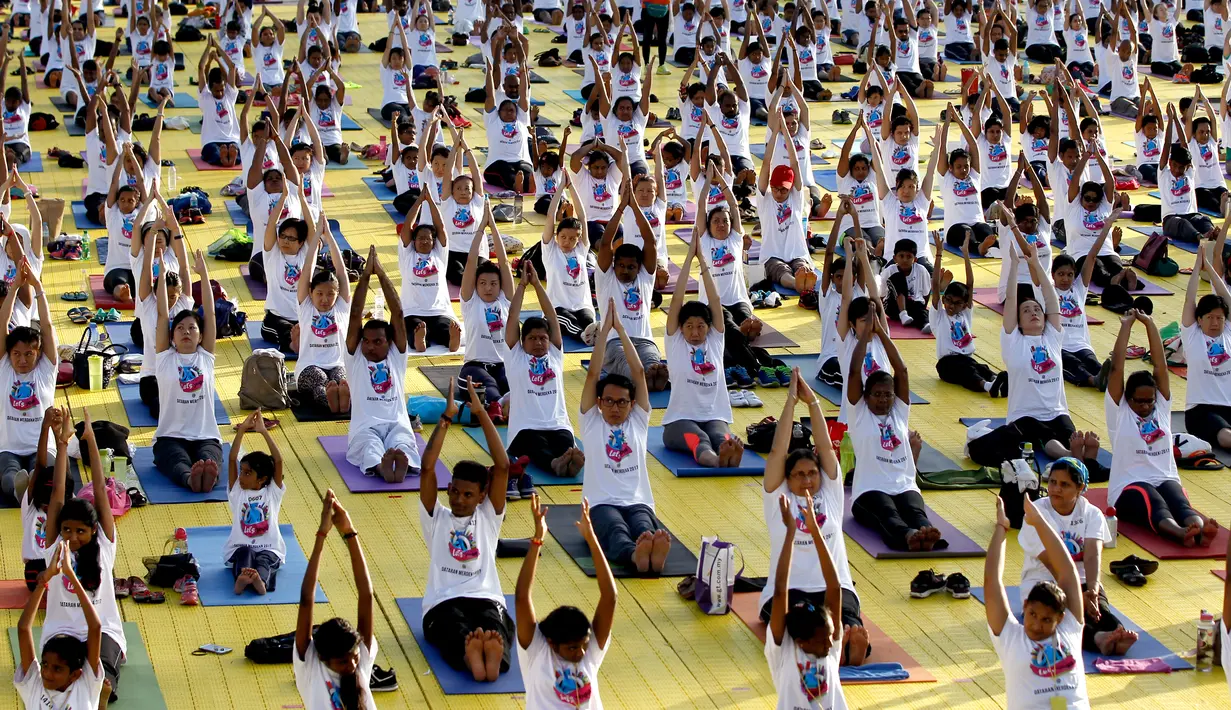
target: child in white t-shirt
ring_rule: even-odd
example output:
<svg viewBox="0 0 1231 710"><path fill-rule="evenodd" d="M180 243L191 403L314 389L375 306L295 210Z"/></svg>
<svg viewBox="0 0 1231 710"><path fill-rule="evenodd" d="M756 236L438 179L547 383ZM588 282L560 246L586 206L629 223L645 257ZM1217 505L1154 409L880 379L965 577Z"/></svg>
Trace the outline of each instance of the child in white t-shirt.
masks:
<svg viewBox="0 0 1231 710"><path fill-rule="evenodd" d="M886 289L886 312L889 317L899 320L903 326L919 328L924 334L930 334L932 330L926 305L930 294L931 276L925 268L917 260L917 246L912 239L902 238L894 246L893 264L888 266L882 276Z"/></svg>
<svg viewBox="0 0 1231 710"><path fill-rule="evenodd" d="M277 570L285 559L286 545L279 528L279 513L284 494L282 456L273 438L266 428L260 408L239 424L230 452L228 471L228 500L233 519L230 535L224 546L223 555L226 565L232 569L235 580L234 593L240 595L249 587L260 596L275 588ZM260 433L271 451L267 453L255 451L238 458L244 436L250 432Z"/></svg>
<svg viewBox="0 0 1231 710"><path fill-rule="evenodd" d="M73 432L72 423L66 408L48 407L45 411L36 464L20 502L22 533L22 558L25 563L25 577L27 588L33 591L39 573L45 569L47 548L55 537L47 527L48 512L53 504L58 508L64 504L68 463L68 444ZM54 464L49 467L46 463L51 436L55 438Z"/></svg>
<svg viewBox="0 0 1231 710"><path fill-rule="evenodd" d="M961 245L965 272L965 282L959 282L950 275L945 283L946 273L942 266L944 248L938 243L936 247L936 263L933 273L929 324L936 339L937 373L942 381L961 386L975 392L985 392L994 398L1007 395L1007 374L994 372L989 366L973 357L975 347L973 331L973 299L974 277L969 254L969 238Z"/></svg>

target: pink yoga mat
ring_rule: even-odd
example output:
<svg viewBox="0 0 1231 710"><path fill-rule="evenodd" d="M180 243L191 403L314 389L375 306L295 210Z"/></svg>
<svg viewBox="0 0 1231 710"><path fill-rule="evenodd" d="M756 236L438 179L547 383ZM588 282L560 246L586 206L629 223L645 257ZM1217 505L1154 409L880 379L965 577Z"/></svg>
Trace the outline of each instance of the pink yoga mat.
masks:
<svg viewBox="0 0 1231 710"><path fill-rule="evenodd" d="M233 167L229 168L213 165L207 162L202 159L200 149L187 149L187 153L191 161L196 169L202 171L241 171L241 166L238 162Z"/></svg>
<svg viewBox="0 0 1231 710"><path fill-rule="evenodd" d="M974 288L973 300L977 303L986 307L998 314L1003 315L1004 308L1002 303L997 298L997 288L991 287ZM1091 316L1087 311L1087 325L1102 325L1105 321Z"/></svg>
<svg viewBox="0 0 1231 710"><path fill-rule="evenodd" d="M942 534L941 543L947 543L948 547L927 552L916 552L893 550L884 543L879 533L856 522L852 512L853 497L849 488L845 492L845 511L843 523L843 531L875 559L909 559L967 557L986 557L986 550L943 519L931 507L926 507L927 518Z"/></svg>
<svg viewBox="0 0 1231 710"><path fill-rule="evenodd" d="M1136 291L1130 291L1129 294L1134 297L1142 295L1149 296L1164 296L1173 295L1173 292L1145 279L1139 272L1138 277L1140 288ZM1089 288L1090 293L1102 295L1104 289L1096 284L1092 284Z"/></svg>
<svg viewBox="0 0 1231 710"><path fill-rule="evenodd" d="M1129 523L1121 519L1118 523L1118 533L1125 536L1148 553L1160 559L1225 559L1228 536L1228 529L1220 525L1217 535L1209 547L1197 546L1190 548L1163 538L1146 528ZM1108 488L1090 488L1085 495L1090 503L1105 511L1107 507Z"/></svg>
<svg viewBox="0 0 1231 710"><path fill-rule="evenodd" d="M318 436L317 438L350 491L354 493L390 493L420 490L420 476L408 476L402 483L396 484L386 483L380 476L366 476L355 466L346 459L347 435ZM438 489L446 489L451 479L451 473L442 461L437 461L436 470ZM420 453L426 449L426 443L420 434L415 434Z"/></svg>
<svg viewBox="0 0 1231 710"><path fill-rule="evenodd" d="M669 260L668 263L668 270L669 276L665 290L666 294L674 291L679 276L681 272L679 268L674 262ZM686 293L696 293L699 288L699 284L695 278L690 277L686 286Z"/></svg>
<svg viewBox="0 0 1231 710"><path fill-rule="evenodd" d="M100 274L93 274L88 277L92 293L94 302L96 308L107 309L114 308L118 310L132 310L134 306L134 302L122 303L115 300L113 296L104 289L104 276Z"/></svg>

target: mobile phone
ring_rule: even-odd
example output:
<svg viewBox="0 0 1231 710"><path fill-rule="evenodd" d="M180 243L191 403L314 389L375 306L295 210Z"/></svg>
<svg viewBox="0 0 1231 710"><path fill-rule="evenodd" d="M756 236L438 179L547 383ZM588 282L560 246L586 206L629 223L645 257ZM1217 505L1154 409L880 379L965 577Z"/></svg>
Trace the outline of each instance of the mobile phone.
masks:
<svg viewBox="0 0 1231 710"><path fill-rule="evenodd" d="M232 648L222 646L214 644L206 644L199 647L198 651L205 653L210 653L218 655L224 655L232 652Z"/></svg>

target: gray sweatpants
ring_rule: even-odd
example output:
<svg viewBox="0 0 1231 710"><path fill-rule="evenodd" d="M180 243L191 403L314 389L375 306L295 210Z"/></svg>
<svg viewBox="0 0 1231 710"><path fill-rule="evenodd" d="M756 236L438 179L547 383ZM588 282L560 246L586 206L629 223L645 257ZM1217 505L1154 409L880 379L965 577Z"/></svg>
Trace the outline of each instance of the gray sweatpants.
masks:
<svg viewBox="0 0 1231 710"><path fill-rule="evenodd" d="M617 374L627 377L632 376L621 339L615 338L608 341L602 366L602 371L608 374ZM643 367L647 368L651 365L662 361L661 355L654 341L630 336L632 342Z"/></svg>
<svg viewBox="0 0 1231 710"><path fill-rule="evenodd" d="M712 420L706 421L678 420L664 425L663 441L666 448L691 454L696 461L699 455L707 451L717 452L722 443L732 437L728 423L722 420Z"/></svg>

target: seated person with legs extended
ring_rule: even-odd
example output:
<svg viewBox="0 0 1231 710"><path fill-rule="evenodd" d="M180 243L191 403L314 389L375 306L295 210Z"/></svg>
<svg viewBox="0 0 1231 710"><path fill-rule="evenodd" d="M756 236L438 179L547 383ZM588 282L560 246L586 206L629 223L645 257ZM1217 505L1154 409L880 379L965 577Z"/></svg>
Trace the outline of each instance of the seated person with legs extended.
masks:
<svg viewBox="0 0 1231 710"><path fill-rule="evenodd" d="M232 526L223 551L224 564L232 569L235 581L234 592L238 595L250 586L257 595L263 595L275 588L277 570L286 558L286 545L279 527L279 513L286 490L283 481L283 460L277 444L266 428L262 412L259 408L238 425L228 461L228 500L232 516ZM260 433L270 452L253 451L239 458L244 435L251 432Z"/></svg>

